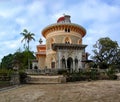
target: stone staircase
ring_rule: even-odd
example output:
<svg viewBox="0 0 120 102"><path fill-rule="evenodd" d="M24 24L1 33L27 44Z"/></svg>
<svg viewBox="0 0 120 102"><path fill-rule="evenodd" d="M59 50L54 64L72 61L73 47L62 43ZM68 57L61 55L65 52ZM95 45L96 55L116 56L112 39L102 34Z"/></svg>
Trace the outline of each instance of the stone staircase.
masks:
<svg viewBox="0 0 120 102"><path fill-rule="evenodd" d="M35 84L36 82L36 84L43 83L65 83L66 82L66 78L65 77L61 75L51 76L45 75L47 76L43 75L28 75L28 79L27 83L31 83Z"/></svg>

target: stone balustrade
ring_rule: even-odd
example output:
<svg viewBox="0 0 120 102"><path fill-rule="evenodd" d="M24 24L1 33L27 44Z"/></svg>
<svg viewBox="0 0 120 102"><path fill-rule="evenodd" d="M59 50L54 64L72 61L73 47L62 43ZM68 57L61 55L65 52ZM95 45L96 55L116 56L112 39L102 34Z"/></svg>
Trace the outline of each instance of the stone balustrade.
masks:
<svg viewBox="0 0 120 102"><path fill-rule="evenodd" d="M56 75L58 71L58 69L49 69L45 68L47 69L26 69L26 72L29 76L29 74L38 75Z"/></svg>

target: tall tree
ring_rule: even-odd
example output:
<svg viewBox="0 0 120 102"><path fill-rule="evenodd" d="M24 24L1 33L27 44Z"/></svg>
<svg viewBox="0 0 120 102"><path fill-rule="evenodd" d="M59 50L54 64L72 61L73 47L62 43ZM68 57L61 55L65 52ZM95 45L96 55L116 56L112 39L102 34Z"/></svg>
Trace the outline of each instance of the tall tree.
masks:
<svg viewBox="0 0 120 102"><path fill-rule="evenodd" d="M25 41L26 44L27 42L27 48L29 52L29 45L30 41L34 40L35 41L34 37L32 37L36 34L30 32L29 33L27 29L24 29L23 32L19 33L24 36L23 37L23 38L21 42Z"/></svg>
<svg viewBox="0 0 120 102"><path fill-rule="evenodd" d="M95 45L93 45L94 49L93 52L94 52L94 56L92 56L92 58L99 66L102 62L102 65L106 66L105 67L113 65L120 65L120 51L118 43L116 41L112 41L110 38L106 37L105 38L101 38L97 41Z"/></svg>
<svg viewBox="0 0 120 102"><path fill-rule="evenodd" d="M36 34L30 32L29 33L27 29L24 29L22 33L19 34L23 35L23 38L21 42L23 42L25 39L25 41L27 44L28 54L27 52L28 60L28 69L29 67L29 63L30 65L29 60L29 45L30 41L34 40L35 41L34 37L32 37Z"/></svg>

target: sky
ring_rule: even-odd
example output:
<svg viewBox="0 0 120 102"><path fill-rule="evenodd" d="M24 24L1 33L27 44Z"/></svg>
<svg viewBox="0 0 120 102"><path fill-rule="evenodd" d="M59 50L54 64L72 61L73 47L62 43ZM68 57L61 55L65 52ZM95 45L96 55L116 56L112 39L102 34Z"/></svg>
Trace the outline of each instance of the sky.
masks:
<svg viewBox="0 0 120 102"><path fill-rule="evenodd" d="M87 31L86 35L83 39L83 44L84 44L88 45L86 49L86 52L88 52L92 55L93 46L99 38L108 37L114 41L117 41L120 46L120 0L0 0L0 60L5 56L11 53L12 54L16 52L19 48L23 50L23 43L20 42L23 38L23 36L19 34L25 29L35 34L34 39L35 37L35 41L31 41L30 44L30 49L35 52L37 51L36 49L36 45L39 45L39 39L42 38L45 44L45 39L43 38L41 33L42 29L51 24L56 23L58 18L66 14L71 16L71 22L74 23L78 24L84 27Z"/></svg>

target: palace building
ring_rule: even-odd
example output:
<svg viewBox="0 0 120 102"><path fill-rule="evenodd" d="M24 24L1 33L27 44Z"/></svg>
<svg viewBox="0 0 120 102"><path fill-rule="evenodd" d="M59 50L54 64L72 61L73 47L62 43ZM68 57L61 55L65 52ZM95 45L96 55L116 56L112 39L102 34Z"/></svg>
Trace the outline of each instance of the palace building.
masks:
<svg viewBox="0 0 120 102"><path fill-rule="evenodd" d="M56 23L49 25L42 30L42 35L46 40L46 44L39 43L41 44L37 45L37 51L36 55L38 62L38 68L42 69L46 68L50 68L55 69L55 68L60 69L67 69L71 71L72 70L77 71L81 68L84 68L84 62L81 61L86 60L86 56L85 49L87 45L82 44L82 39L86 34L86 30L80 25L73 23L71 23L70 17L69 15L65 15L62 17L58 18L57 23Z"/></svg>

